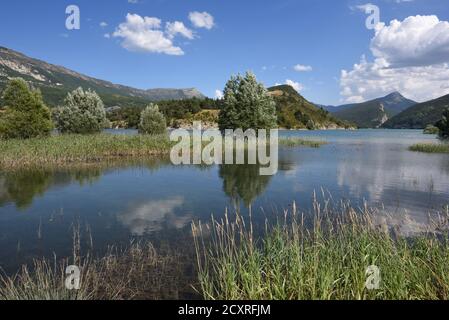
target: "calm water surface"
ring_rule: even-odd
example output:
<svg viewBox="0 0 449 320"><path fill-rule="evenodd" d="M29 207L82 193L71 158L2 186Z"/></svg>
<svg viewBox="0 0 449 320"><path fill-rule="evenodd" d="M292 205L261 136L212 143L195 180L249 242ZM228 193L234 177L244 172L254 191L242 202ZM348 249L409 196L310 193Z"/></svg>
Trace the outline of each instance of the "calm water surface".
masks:
<svg viewBox="0 0 449 320"><path fill-rule="evenodd" d="M207 221L212 215L220 218L226 208L246 207L252 203L254 216L262 217L268 212L280 212L294 201L306 212L309 208L313 192L324 188L336 200L342 199L349 200L356 206L362 206L364 202L380 208L378 219L401 230L405 234L419 233L429 227L428 216L441 211L449 202L449 155L413 153L407 150L409 146L418 142L435 142L435 136L424 135L419 131L360 130L356 131L323 131L311 132L283 131L282 136L298 136L324 140L330 143L318 149L306 148L280 148L280 171L274 177L260 177L258 166L171 166L169 159L153 159L131 163L113 163L63 170L0 172L0 267L11 270L35 257L50 256L55 253L59 256L69 255L71 247L71 228L74 223L81 224L83 232L92 234L94 249L101 251L109 245L127 244L134 237L147 237L156 242L168 243L172 246L191 245L185 241L192 220ZM124 131L119 134L133 134L133 131Z"/></svg>

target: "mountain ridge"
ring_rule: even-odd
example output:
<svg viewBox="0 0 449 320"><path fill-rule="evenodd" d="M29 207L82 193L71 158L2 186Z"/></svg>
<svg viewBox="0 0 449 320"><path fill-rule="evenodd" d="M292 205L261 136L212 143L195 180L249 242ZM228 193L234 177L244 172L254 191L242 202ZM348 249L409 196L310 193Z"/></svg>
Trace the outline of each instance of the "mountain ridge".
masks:
<svg viewBox="0 0 449 320"><path fill-rule="evenodd" d="M75 89L80 86L86 89L90 88L96 91L105 100L105 104L110 107L115 103L129 105L140 105L148 103L149 101L168 100L178 100L194 98L204 99L206 97L195 88L178 89L164 88L159 88L143 90L124 85L113 83L109 81L99 79L82 74L62 66L56 65L39 59L35 59L17 51L1 46L0 47L0 90L2 90L10 78L18 77L22 77L34 86L41 89L45 99L51 106L55 106L61 103L67 92Z"/></svg>
<svg viewBox="0 0 449 320"><path fill-rule="evenodd" d="M383 128L396 129L423 129L429 124L433 125L442 118L443 112L446 108L449 108L449 94L441 97L428 101L417 104L403 111L390 119L382 125Z"/></svg>
<svg viewBox="0 0 449 320"><path fill-rule="evenodd" d="M348 104L335 107L327 107L325 109L331 112L337 118L355 123L359 128L378 128L380 127L391 118L416 104L416 102L406 98L401 94L396 91L385 96L360 103Z"/></svg>

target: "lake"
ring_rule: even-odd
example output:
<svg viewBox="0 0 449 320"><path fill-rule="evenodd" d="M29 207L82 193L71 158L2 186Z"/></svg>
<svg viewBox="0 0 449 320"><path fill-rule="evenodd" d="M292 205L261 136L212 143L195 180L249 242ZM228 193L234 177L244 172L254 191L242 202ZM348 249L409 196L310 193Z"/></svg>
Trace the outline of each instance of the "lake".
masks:
<svg viewBox="0 0 449 320"><path fill-rule="evenodd" d="M449 155L415 153L408 150L409 145L420 142L435 142L435 137L415 130L361 130L357 131L282 131L280 136L292 136L328 141L322 148L280 148L279 171L274 177L259 176L259 166L172 166L168 158L152 159L130 162L117 162L83 166L69 169L27 170L16 172L0 172L0 267L10 272L15 271L20 264L30 262L33 258L56 255L61 257L70 255L72 244L72 226L79 224L83 231L84 244L90 243L97 252L103 251L110 245L125 245L133 238L147 238L158 244L173 247L191 246L189 239L191 221L208 221L212 214L217 218L223 216L225 209L245 211L250 204L255 221L262 223L267 215L279 215L295 201L301 210L308 212L314 191L331 195L334 201L347 200L355 206L363 206L364 202L379 209L378 216L379 221L395 228L405 235L413 235L431 228L429 217L441 212L449 203ZM119 131L118 134L135 134L135 131Z"/></svg>

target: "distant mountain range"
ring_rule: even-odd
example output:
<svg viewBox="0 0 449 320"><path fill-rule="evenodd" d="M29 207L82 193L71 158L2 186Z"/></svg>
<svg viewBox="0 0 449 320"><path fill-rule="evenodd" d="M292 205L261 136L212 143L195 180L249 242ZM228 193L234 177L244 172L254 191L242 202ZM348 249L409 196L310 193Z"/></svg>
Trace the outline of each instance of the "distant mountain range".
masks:
<svg viewBox="0 0 449 320"><path fill-rule="evenodd" d="M422 129L431 124L433 125L437 122L442 119L442 115L444 110L449 107L449 95L445 95L445 96L429 101L417 104L411 107L400 113L383 124L382 128L403 129Z"/></svg>
<svg viewBox="0 0 449 320"><path fill-rule="evenodd" d="M80 86L86 89L90 88L96 91L102 98L108 107L119 105L120 106L142 106L146 104L150 101L171 100L179 100L193 98L203 99L205 96L195 88L183 89L157 89L143 90L116 84L106 81L93 78L76 72L60 66L53 65L43 61L31 58L23 54L7 48L0 47L0 92L4 87L9 79L15 77L21 77L36 87L41 89L46 103L52 106L56 106L62 102L68 92L75 89Z"/></svg>
<svg viewBox="0 0 449 320"><path fill-rule="evenodd" d="M336 118L327 111L318 107L304 98L292 87L288 85L282 85L268 88L269 93L275 100L277 107L278 123L280 127L291 129L332 129L354 127L353 125L345 121Z"/></svg>
<svg viewBox="0 0 449 320"><path fill-rule="evenodd" d="M337 107L329 106L320 106L330 112L336 117L356 124L360 128L379 128L386 122L398 114L416 104L416 102L406 98L398 92L394 92L384 97L361 103L342 105Z"/></svg>
<svg viewBox="0 0 449 320"><path fill-rule="evenodd" d="M443 110L449 107L449 94L434 100L418 104L396 92L384 97L361 103L336 106L338 107L313 104L300 95L291 87L287 85L282 85L267 89L276 101L280 125L286 128L303 128L312 127L316 129L349 127L353 124L361 128L424 128L429 124L435 124L442 116ZM10 78L18 77L23 78L33 85L41 90L47 104L51 107L59 105L63 100L68 92L80 87L93 89L101 96L107 107L125 107L130 106L143 107L151 101L172 100L180 100L194 98L202 99L207 98L195 88L183 89L154 89L144 90L116 84L84 75L63 67L32 58L8 48L0 47L0 93Z"/></svg>

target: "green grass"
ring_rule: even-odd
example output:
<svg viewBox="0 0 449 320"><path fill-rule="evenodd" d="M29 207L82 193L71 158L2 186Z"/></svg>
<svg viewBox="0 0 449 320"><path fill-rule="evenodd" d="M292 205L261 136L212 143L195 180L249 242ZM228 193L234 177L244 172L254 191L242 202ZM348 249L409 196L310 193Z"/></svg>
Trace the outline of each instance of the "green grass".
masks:
<svg viewBox="0 0 449 320"><path fill-rule="evenodd" d="M445 144L427 143L423 143L419 144L415 144L408 149L411 151L427 153L449 153L449 144Z"/></svg>
<svg viewBox="0 0 449 320"><path fill-rule="evenodd" d="M9 168L20 167L34 165L57 165L71 163L78 163L95 162L119 158L134 157L142 157L152 155L168 154L172 145L167 135L155 136L138 135L132 136L105 134L96 134L94 135L56 135L45 138L40 138L25 140L0 140L0 167Z"/></svg>
<svg viewBox="0 0 449 320"><path fill-rule="evenodd" d="M158 251L148 242L133 243L125 250L111 249L103 256L96 258L89 254L81 256L82 231L75 226L73 237L73 257L57 262L43 259L36 260L32 266L23 266L15 276L0 275L0 300L36 300L49 299L66 300L175 299L179 297L193 296L192 287L206 299L243 300L328 300L390 299L395 300L430 299L449 299L449 240L440 233L428 233L415 238L406 238L396 231L375 223L377 211L369 208L355 209L344 203L338 206L332 206L325 200L324 205L314 201L312 214L303 214L298 212L295 204L273 223L253 225L251 217L247 218L237 215L232 220L228 214L218 221L213 219L209 224L194 223L192 227L194 246L179 252L168 249L163 252ZM78 265L81 270L81 287L79 291L69 291L64 287L66 265ZM367 268L373 264L380 269L380 287L376 290L366 289ZM434 230L448 230L449 211L447 207L437 220L438 226ZM190 250L196 251L197 268L192 266L195 253Z"/></svg>
<svg viewBox="0 0 449 320"><path fill-rule="evenodd" d="M271 225L267 223L261 237L257 236L251 221L238 216L232 220L227 216L222 220L205 225L198 223L193 225L198 263L200 286L198 290L206 299L257 300L311 300L408 299L449 299L449 243L446 238L438 239L436 235L431 234L413 239L402 238L399 234L382 231L372 220L373 214L369 209L357 210L347 207L334 210L327 207L322 208L315 202L315 212L311 221L296 212L295 205L278 224ZM367 278L366 271L371 264L380 268L381 282L378 290L367 290L366 285ZM447 225L447 212L444 218Z"/></svg>
<svg viewBox="0 0 449 320"><path fill-rule="evenodd" d="M280 138L279 141L279 145L287 147L296 147L303 146L307 147L318 148L322 146L327 144L327 142L323 141L317 141L309 140L298 138L291 137L289 138Z"/></svg>
<svg viewBox="0 0 449 320"><path fill-rule="evenodd" d="M103 134L85 135L53 135L49 137L24 140L0 140L0 168L9 169L28 167L73 165L91 163L121 159L133 159L144 158L148 156L155 156L168 155L172 146L177 143L170 141L167 135L158 135L154 136L146 135L118 135L102 133ZM326 142L305 140L296 138L281 138L278 142L282 145L291 147L300 146L319 147ZM203 146L209 144L203 142Z"/></svg>

